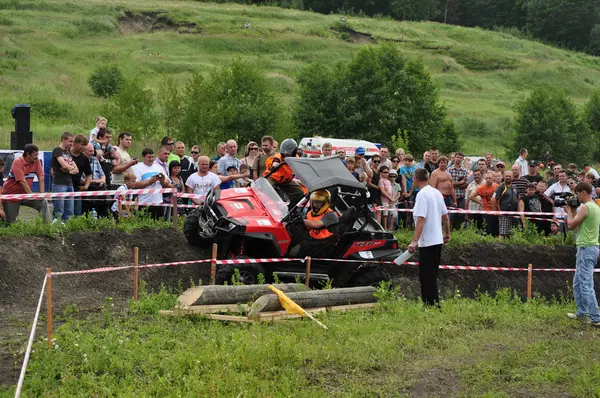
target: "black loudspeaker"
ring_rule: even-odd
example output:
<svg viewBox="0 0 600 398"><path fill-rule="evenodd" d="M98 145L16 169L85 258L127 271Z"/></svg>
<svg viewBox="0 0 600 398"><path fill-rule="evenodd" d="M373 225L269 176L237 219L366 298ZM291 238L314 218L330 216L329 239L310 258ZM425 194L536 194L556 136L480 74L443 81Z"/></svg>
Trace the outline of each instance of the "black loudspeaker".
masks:
<svg viewBox="0 0 600 398"><path fill-rule="evenodd" d="M25 104L19 104L12 108L12 114L15 121L15 132L30 132L30 106Z"/></svg>
<svg viewBox="0 0 600 398"><path fill-rule="evenodd" d="M26 144L32 144L33 133L30 131L11 131L11 145L10 150L23 150Z"/></svg>

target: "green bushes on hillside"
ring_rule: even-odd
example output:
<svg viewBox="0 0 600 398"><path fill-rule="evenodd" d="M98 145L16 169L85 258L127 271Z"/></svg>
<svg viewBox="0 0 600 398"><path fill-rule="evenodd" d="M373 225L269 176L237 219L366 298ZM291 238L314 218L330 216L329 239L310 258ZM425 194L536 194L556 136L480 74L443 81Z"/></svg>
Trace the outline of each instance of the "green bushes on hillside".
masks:
<svg viewBox="0 0 600 398"><path fill-rule="evenodd" d="M319 63L309 65L299 75L300 92L295 117L298 130L302 136L321 134L337 138L367 138L371 141L389 144L391 137L399 131L406 131L410 152L417 153L424 151L432 145L437 145L444 151L458 150L458 137L452 123L446 122L446 112L439 99L438 91L420 61L405 58L394 46L385 46L378 48L369 47L361 49L353 60L346 64L341 63L331 69Z"/></svg>
<svg viewBox="0 0 600 398"><path fill-rule="evenodd" d="M520 101L515 108L516 112L514 136L513 153L518 153L519 148L527 148L531 159L543 159L546 151L550 151L556 161L562 162L591 163L597 143L591 131L582 114L578 112L574 103L569 97L565 91L545 86L541 86L532 91L530 96Z"/></svg>
<svg viewBox="0 0 600 398"><path fill-rule="evenodd" d="M87 81L95 96L107 98L117 94L122 89L125 82L125 79L120 69L115 65L98 66L93 73L89 76Z"/></svg>

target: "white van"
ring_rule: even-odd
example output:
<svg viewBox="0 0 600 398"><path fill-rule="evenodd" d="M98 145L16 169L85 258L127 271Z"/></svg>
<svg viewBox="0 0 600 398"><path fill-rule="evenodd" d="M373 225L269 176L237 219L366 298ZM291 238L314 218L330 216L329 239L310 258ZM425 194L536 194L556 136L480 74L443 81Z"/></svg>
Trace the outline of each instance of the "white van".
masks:
<svg viewBox="0 0 600 398"><path fill-rule="evenodd" d="M322 155L322 145L325 143L330 143L333 147L333 153L335 154L338 149L343 149L346 153L347 156L354 156L357 147L361 147L365 148L365 157L369 158L374 155L379 154L379 149L378 145L364 140L346 139L325 138L319 137L315 137L311 138L303 138L298 146L304 150L304 157L308 157L312 155Z"/></svg>

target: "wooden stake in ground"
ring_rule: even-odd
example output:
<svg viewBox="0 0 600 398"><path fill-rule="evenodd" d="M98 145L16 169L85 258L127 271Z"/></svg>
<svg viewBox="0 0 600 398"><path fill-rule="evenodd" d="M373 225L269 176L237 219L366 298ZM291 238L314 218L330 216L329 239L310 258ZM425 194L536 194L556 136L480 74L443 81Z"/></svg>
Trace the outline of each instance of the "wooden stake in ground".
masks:
<svg viewBox="0 0 600 398"><path fill-rule="evenodd" d="M51 268L47 268L47 280L46 289L47 311L47 325L48 343L48 347L51 348L52 346L52 285L51 272L52 274Z"/></svg>
<svg viewBox="0 0 600 398"><path fill-rule="evenodd" d="M316 319L309 313L299 306L281 291L270 284L268 288L278 295L281 306L290 314L296 314L307 317L312 320L325 329L328 330L326 326Z"/></svg>
<svg viewBox="0 0 600 398"><path fill-rule="evenodd" d="M216 280L216 263L217 259L218 247L217 243L213 243L210 273L210 285L214 285Z"/></svg>
<svg viewBox="0 0 600 398"><path fill-rule="evenodd" d="M305 284L308 289L309 287L310 276L311 264L311 257L307 257L306 262L306 263Z"/></svg>
<svg viewBox="0 0 600 398"><path fill-rule="evenodd" d="M172 206L172 213L173 229L176 230L178 229L178 221L177 196L177 191L174 189L171 200Z"/></svg>
<svg viewBox="0 0 600 398"><path fill-rule="evenodd" d="M134 282L133 289L133 297L134 301L138 301L138 297L139 275L139 249L138 247L134 247L134 263L133 284Z"/></svg>
<svg viewBox="0 0 600 398"><path fill-rule="evenodd" d="M532 295L532 273L533 271L532 264L529 264L528 267L527 289L527 298L530 299L531 299Z"/></svg>

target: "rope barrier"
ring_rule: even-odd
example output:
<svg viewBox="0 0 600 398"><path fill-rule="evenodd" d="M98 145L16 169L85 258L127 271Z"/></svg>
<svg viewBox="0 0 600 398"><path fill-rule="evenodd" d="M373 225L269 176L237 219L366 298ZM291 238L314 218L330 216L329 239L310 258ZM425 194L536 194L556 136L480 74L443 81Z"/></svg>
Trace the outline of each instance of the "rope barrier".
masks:
<svg viewBox="0 0 600 398"><path fill-rule="evenodd" d="M19 398L20 397L26 371L32 348L32 346L35 336L36 328L38 320L42 302L48 278L46 275L44 279L33 322L32 325L30 334L20 374L15 394L15 398Z"/></svg>

